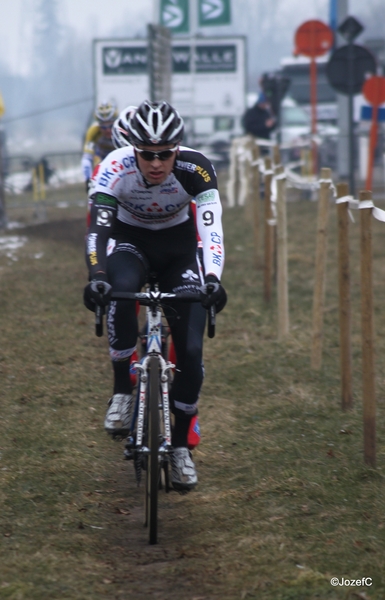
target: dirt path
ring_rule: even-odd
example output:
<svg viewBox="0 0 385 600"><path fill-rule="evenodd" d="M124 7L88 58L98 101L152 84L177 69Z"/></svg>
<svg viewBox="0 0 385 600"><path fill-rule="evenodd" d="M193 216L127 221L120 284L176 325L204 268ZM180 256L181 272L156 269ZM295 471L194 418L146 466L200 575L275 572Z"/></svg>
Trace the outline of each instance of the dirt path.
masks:
<svg viewBox="0 0 385 600"><path fill-rule="evenodd" d="M373 224L378 370L378 465L376 471L363 465L360 352L360 336L356 324L352 337L355 403L349 414L340 411L338 310L326 311L323 366L320 373L310 369L311 311L316 203L290 203L288 207L290 251L290 336L285 342L277 343L276 307L266 307L263 298L263 272L255 268L251 226L242 209L224 210L227 261L224 282L230 299L226 308L218 317L217 336L204 344L205 379L200 401L201 445L193 452L200 480L195 492L183 497L174 492L161 496L159 544L150 548L143 525L143 490L136 487L132 463L123 460L123 445L108 438L102 426L112 381L106 336L96 339L92 315L82 306L82 292L87 275L84 260L84 216L80 211L71 218L22 229L29 241L17 251L16 260L0 255L1 308L0 313L0 506L0 600L342 600L352 597L381 600L385 597L384 447L385 385L380 362L385 353L383 224ZM327 306L338 307L336 268L337 239L334 222L329 238ZM360 315L359 264L359 228L351 228L352 312ZM372 584L349 590L346 586L331 586L331 577L372 578Z"/></svg>
<svg viewBox="0 0 385 600"><path fill-rule="evenodd" d="M213 540L208 542L206 534L197 545L197 533L208 525L199 521L199 498L204 494L202 490L183 497L174 492L160 496L159 517L159 545L149 547L147 530L143 526L144 506L144 488L136 486L132 462L123 461L123 443L114 442L105 435L102 425L106 394L93 391L92 409L97 416L91 423L84 422L86 441L82 448L98 448L97 460L87 457L69 463L69 458L63 458L76 483L76 492L62 496L57 508L70 523L60 534L66 541L70 553L75 552L79 559L78 565L69 559L67 565L59 544L51 532L48 553L42 557L48 564L52 555L60 557L64 569L72 569L73 583L69 583L68 576L55 576L47 566L48 578L53 577L57 582L57 587L50 585L50 595L44 595L44 582L34 581L33 569L30 564L32 582L29 587L28 598L92 599L111 598L160 599L212 600L235 597L220 589L215 557L211 556L206 565ZM57 270L51 281L60 280L60 272L66 268L61 259L72 260L78 255L74 284L78 289L81 282L84 218L39 224L22 230L28 238L25 253L36 247L43 249L44 257L50 256L51 263L48 268L51 274ZM86 368L95 368L95 356L105 361L106 373L109 365L106 341L91 338L91 357ZM70 435L81 435L76 420L87 419L87 406L76 406L70 409L72 422ZM10 572L0 592L0 598L27 598L17 585L12 596L13 587L7 579L12 579ZM27 524L32 533L41 527L49 506L43 504L41 511ZM78 445L79 440L74 438L59 442L64 445L63 456L71 453L70 447ZM91 322L89 314L80 306L75 317L82 324ZM27 411L31 430L39 427L34 415L24 403L22 411ZM30 550L27 543L21 550L21 564L27 564ZM37 480L41 474L40 465L35 474L31 468L32 488L38 487ZM56 394L60 392L62 384L59 378L51 382ZM82 387L82 365L78 364L79 371L76 385ZM49 449L44 449L44 454L52 453L52 442L47 442ZM82 578L90 584L88 592L80 582ZM203 461L198 472L205 479ZM35 281L36 287L40 264L32 267L37 270ZM76 343L73 339L71 352L77 353ZM62 485L66 486L66 474L62 473ZM53 444L60 434L59 429L53 436ZM55 485L50 476L46 486ZM60 584L67 591L59 592ZM5 541L12 542L12 535ZM41 410L50 410L42 405ZM11 595L3 596L8 590Z"/></svg>

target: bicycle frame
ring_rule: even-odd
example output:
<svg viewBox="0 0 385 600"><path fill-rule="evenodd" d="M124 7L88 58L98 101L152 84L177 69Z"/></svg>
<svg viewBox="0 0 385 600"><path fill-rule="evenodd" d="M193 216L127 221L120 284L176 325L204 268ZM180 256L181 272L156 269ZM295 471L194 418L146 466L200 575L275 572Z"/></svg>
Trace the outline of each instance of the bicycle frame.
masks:
<svg viewBox="0 0 385 600"><path fill-rule="evenodd" d="M149 526L149 544L157 544L157 522L158 490L163 487L162 476L163 472L165 489L169 492L168 471L168 456L173 450L171 439L171 420L168 388L170 379L170 372L175 366L162 355L162 306L161 301L173 299L190 302L201 302L199 294L183 293L161 293L156 283L152 280L146 292L135 293L127 292L113 292L112 300L120 299L137 301L146 307L146 353L140 361L134 363L139 375L137 401L124 454L126 459L134 459L137 482L140 483L142 470L146 470L145 509L145 526ZM96 307L95 318L96 335L101 336L103 332L103 319L104 309ZM208 331L209 338L215 335L215 309L209 310Z"/></svg>
<svg viewBox="0 0 385 600"><path fill-rule="evenodd" d="M171 448L171 422L168 390L169 374L175 365L165 360L162 354L162 313L160 305L160 293L156 286L154 291L150 291L149 293L156 305L146 307L147 327L147 347L146 354L142 361L134 364L139 373L138 410L136 428L136 437L135 450L144 454L149 454L149 449L142 445L143 441L143 433L145 409L148 381L148 370L151 357L155 356L159 359L160 373L160 378L162 397L162 410L164 439L160 446L159 452L164 454L170 452Z"/></svg>

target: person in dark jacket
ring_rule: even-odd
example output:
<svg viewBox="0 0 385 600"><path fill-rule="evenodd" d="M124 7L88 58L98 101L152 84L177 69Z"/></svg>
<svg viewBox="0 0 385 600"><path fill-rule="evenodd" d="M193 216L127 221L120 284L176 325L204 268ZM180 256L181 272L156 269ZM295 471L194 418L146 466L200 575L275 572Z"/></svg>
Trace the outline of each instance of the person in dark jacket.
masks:
<svg viewBox="0 0 385 600"><path fill-rule="evenodd" d="M257 101L254 106L246 110L242 118L242 125L246 133L262 139L270 139L270 134L276 126L276 119L272 111L269 103L264 93L260 93Z"/></svg>

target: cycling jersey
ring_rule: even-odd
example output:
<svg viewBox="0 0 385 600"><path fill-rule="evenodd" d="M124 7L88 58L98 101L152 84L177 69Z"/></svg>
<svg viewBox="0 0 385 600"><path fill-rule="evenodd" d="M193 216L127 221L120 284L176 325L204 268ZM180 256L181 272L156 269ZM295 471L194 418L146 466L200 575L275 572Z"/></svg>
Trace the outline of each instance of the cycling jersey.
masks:
<svg viewBox="0 0 385 600"><path fill-rule="evenodd" d="M111 138L111 130L104 131L97 122L93 122L87 131L83 149L82 162L81 160L83 174L86 181L90 179L95 165L99 163L115 148Z"/></svg>
<svg viewBox="0 0 385 600"><path fill-rule="evenodd" d="M111 139L111 135L109 134L106 136L98 123L94 122L88 129L86 135L83 150L83 152L98 156L102 161L107 155L107 154L114 150L115 148Z"/></svg>
<svg viewBox="0 0 385 600"><path fill-rule="evenodd" d="M196 200L196 227L202 241L204 268L206 273L212 273L220 279L222 273L224 260L223 233L221 222L222 210L218 191L215 171L209 160L199 152L186 147L181 147L176 159L173 170L164 182L158 185L151 185L145 180L136 163L134 147L129 146L112 151L99 166L94 176L93 198L91 209L91 220L88 237L87 256L91 277L101 271L106 273L106 249L109 238L114 237L114 233L124 234L125 224L129 230L133 227L155 231L171 228L192 219L190 205L192 198Z"/></svg>

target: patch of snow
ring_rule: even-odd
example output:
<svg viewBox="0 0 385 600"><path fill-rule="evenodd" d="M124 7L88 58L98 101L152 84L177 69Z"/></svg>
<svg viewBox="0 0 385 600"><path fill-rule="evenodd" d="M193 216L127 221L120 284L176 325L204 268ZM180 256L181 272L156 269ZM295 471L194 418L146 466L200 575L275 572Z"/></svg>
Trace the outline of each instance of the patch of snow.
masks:
<svg viewBox="0 0 385 600"><path fill-rule="evenodd" d="M24 236L0 236L0 254L4 254L13 261L17 261L19 259L16 255L16 251L24 246L28 238Z"/></svg>

